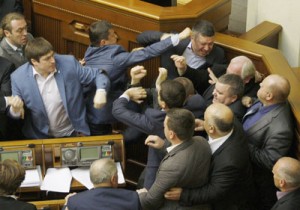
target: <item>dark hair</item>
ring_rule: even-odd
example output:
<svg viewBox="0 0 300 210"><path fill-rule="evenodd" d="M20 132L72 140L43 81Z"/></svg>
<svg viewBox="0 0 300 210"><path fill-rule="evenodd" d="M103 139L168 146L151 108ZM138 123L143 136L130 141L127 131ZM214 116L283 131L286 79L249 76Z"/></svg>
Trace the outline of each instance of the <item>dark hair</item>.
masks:
<svg viewBox="0 0 300 210"><path fill-rule="evenodd" d="M41 37L40 37L33 39L28 41L28 42L25 48L25 55L28 61L32 64L31 61L31 59L33 59L37 61L39 61L41 57L47 54L52 51L53 51L53 48L50 42L49 42L45 39Z"/></svg>
<svg viewBox="0 0 300 210"><path fill-rule="evenodd" d="M186 98L186 93L183 85L180 83L176 81L172 80L166 80L161 83L161 89L159 93L160 99L165 102L167 106L169 109L174 108L178 108L182 107Z"/></svg>
<svg viewBox="0 0 300 210"><path fill-rule="evenodd" d="M3 195L13 195L19 187L25 178L25 169L18 163L14 160L8 159L6 159L2 162L0 162L0 196Z"/></svg>
<svg viewBox="0 0 300 210"><path fill-rule="evenodd" d="M215 35L215 30L213 24L211 22L204 20L199 20L199 21L195 23L192 29L193 34L196 35L197 38L198 34L201 34L202 36L211 37Z"/></svg>
<svg viewBox="0 0 300 210"><path fill-rule="evenodd" d="M177 81L183 85L185 89L186 93L186 97L190 96L195 94L195 89L193 84L191 80L185 77L178 77L173 80Z"/></svg>
<svg viewBox="0 0 300 210"><path fill-rule="evenodd" d="M1 22L1 26L3 31L6 30L10 32L11 32L12 28L11 23L13 20L21 20L25 19L24 15L21 14L17 12L11 12L13 13L8 13L8 14L4 16Z"/></svg>
<svg viewBox="0 0 300 210"><path fill-rule="evenodd" d="M195 120L194 116L191 111L185 109L175 108L174 108L167 111L167 115L168 119L166 123L169 129L175 132L177 136L181 141L185 141L191 139L194 133L195 124Z"/></svg>
<svg viewBox="0 0 300 210"><path fill-rule="evenodd" d="M90 25L89 30L89 38L92 46L99 46L101 40L104 39L108 40L109 31L112 27L111 23L107 22L109 21L102 20L100 21L94 22Z"/></svg>
<svg viewBox="0 0 300 210"><path fill-rule="evenodd" d="M220 77L219 76L218 82L223 84L228 85L230 86L229 90L230 96L237 95L237 99L243 98L242 97L244 93L244 85L243 81L240 76L233 74L225 74Z"/></svg>

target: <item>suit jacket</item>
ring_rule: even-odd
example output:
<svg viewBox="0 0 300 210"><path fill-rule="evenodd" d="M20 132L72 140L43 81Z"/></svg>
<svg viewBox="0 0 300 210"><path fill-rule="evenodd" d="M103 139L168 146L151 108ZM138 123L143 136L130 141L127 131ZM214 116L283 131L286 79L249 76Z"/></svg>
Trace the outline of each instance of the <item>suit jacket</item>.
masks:
<svg viewBox="0 0 300 210"><path fill-rule="evenodd" d="M188 208L180 207L178 202L174 202L164 199L164 193L168 191L172 187L187 187L192 188L201 186L207 182L210 163L211 155L211 151L209 145L205 139L201 137L194 137L190 140L183 142L168 153L162 160L157 173L156 178L154 183L147 193L143 193L139 194L141 204L144 210L151 209L167 209L171 210L176 209L195 209L199 210L204 209L209 209L207 205L199 206L199 205Z"/></svg>
<svg viewBox="0 0 300 210"><path fill-rule="evenodd" d="M122 46L118 45L108 45L101 47L95 47L89 46L85 53L85 57L86 65L91 67L96 68L102 69L106 71L111 81L111 87L108 96L107 104L103 108L99 109L95 109L93 106L93 97L95 92L95 88L92 88L91 92L88 96L87 110L88 122L95 124L103 124L115 122L115 120L112 115L112 105L113 101L119 97L124 91L128 82L127 77L127 68L138 63L160 55L165 51L173 46L171 39L170 38L154 44L150 46L143 49L131 52L127 52Z"/></svg>
<svg viewBox="0 0 300 210"><path fill-rule="evenodd" d="M13 210L11 209L20 210L36 210L36 209L35 205L28 203L16 200L14 198L10 197L6 197L0 196L0 204L1 210Z"/></svg>
<svg viewBox="0 0 300 210"><path fill-rule="evenodd" d="M163 54L162 53L161 60L161 64L164 68L168 69L168 79L172 79L179 76L173 60L169 57L174 54L181 55L182 55L186 48L190 42L190 38L189 38L182 40L178 45L172 48ZM220 64L225 65L227 61L226 60L224 50L219 47L215 45L214 46L211 52L205 57L206 61L206 62L196 70L204 70L204 68L206 72L207 67L211 67L215 65L216 64ZM137 42L145 46L155 42L158 42L163 33L162 32L154 31L146 31L137 36ZM200 91L199 94L203 94ZM195 88L197 91L196 87Z"/></svg>
<svg viewBox="0 0 300 210"><path fill-rule="evenodd" d="M82 67L79 63L73 56L65 55L55 55L56 67L57 71L54 76L63 102L64 107L73 126L76 132L80 132L86 135L90 134L88 126L86 122L86 114L83 93L83 86L93 83L99 88L108 90L110 82L104 72L99 70L88 67ZM48 132L49 130L49 122L42 98L39 91L37 83L33 75L33 68L28 62L26 64L18 68L11 76L13 95L18 95L24 102L26 108L25 113L25 120L23 130L25 137L34 139L37 138L49 138Z"/></svg>
<svg viewBox="0 0 300 210"><path fill-rule="evenodd" d="M16 12L23 13L23 1L21 0L0 0L0 21L1 21L3 17L7 14L11 12Z"/></svg>
<svg viewBox="0 0 300 210"><path fill-rule="evenodd" d="M271 210L299 210L300 208L300 188L296 189L298 190L293 191L279 199L272 208Z"/></svg>
<svg viewBox="0 0 300 210"><path fill-rule="evenodd" d="M0 43L0 56L4 57L10 61L15 65L15 68L17 68L22 65L26 63L27 61L27 60L24 55L22 56L9 45L8 44L4 36ZM27 36L28 40L33 39L33 37L29 32Z"/></svg>
<svg viewBox="0 0 300 210"><path fill-rule="evenodd" d="M249 153L246 139L241 126L239 122L235 122L235 124L233 132L227 140L212 154L211 164L208 183L199 188L189 189L184 189L181 195L180 202L182 205L186 205L208 203L212 205L214 210L248 210L253 202L252 198L254 190L253 185L251 165L249 157Z"/></svg>
<svg viewBox="0 0 300 210"><path fill-rule="evenodd" d="M2 57L0 57L0 139L4 139L6 137L7 129L7 117L5 113L4 113L6 109L6 102L4 97L6 96L10 96L11 94L11 88L10 75L13 71L15 68L13 64L6 59Z"/></svg>
<svg viewBox="0 0 300 210"><path fill-rule="evenodd" d="M253 165L254 179L259 192L265 198L260 198L263 200L269 200L267 206L271 208L276 201L276 189L273 181L273 177L272 170L273 166L278 159L284 156L288 156L294 139L293 128L294 128L292 114L288 102L277 105L278 106L266 114L260 119L251 127L246 131L246 135L248 139L251 160ZM248 114L246 113L244 120L246 119ZM249 110L252 108L250 106Z"/></svg>
<svg viewBox="0 0 300 210"><path fill-rule="evenodd" d="M141 210L137 192L123 189L107 188L96 188L82 192L70 197L68 201L67 206L69 210Z"/></svg>

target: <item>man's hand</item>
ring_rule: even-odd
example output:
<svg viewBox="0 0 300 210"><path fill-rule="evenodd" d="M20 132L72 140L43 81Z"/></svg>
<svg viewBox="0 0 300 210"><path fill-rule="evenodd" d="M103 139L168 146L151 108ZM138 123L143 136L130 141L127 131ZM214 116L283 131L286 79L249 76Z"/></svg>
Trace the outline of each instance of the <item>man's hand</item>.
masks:
<svg viewBox="0 0 300 210"><path fill-rule="evenodd" d="M182 76L186 71L187 67L186 60L184 56L174 55L172 55L171 58L174 62L178 72L179 76Z"/></svg>
<svg viewBox="0 0 300 210"><path fill-rule="evenodd" d="M83 59L79 59L79 63L83 66L85 66L86 62L84 58Z"/></svg>
<svg viewBox="0 0 300 210"><path fill-rule="evenodd" d="M131 85L134 85L140 83L141 79L145 77L147 74L147 70L142 66L137 66L133 67L130 71L131 81Z"/></svg>
<svg viewBox="0 0 300 210"><path fill-rule="evenodd" d="M149 135L145 141L145 145L149 146L156 149L161 149L164 145L165 141L159 137L154 135Z"/></svg>
<svg viewBox="0 0 300 210"><path fill-rule="evenodd" d="M161 83L167 79L167 73L168 75L167 69L160 67L159 70L159 74L156 80L156 88L158 93L160 91L160 87Z"/></svg>
<svg viewBox="0 0 300 210"><path fill-rule="evenodd" d="M141 87L133 87L135 88L130 88L125 91L124 94L126 94L129 98L130 100L135 102L138 103L142 103L145 98L147 97L147 93L145 89Z"/></svg>
<svg viewBox="0 0 300 210"><path fill-rule="evenodd" d="M243 96L242 99L242 103L245 107L249 108L253 103L253 101L251 97L247 96Z"/></svg>
<svg viewBox="0 0 300 210"><path fill-rule="evenodd" d="M180 197L182 192L182 188L172 188L164 194L164 197L169 200L173 200L176 201L180 200Z"/></svg>
<svg viewBox="0 0 300 210"><path fill-rule="evenodd" d="M11 106L12 110L14 113L18 113L20 114L20 118L23 119L24 119L24 104L22 100L19 96L9 96L11 97L6 97L7 99L7 104Z"/></svg>
<svg viewBox="0 0 300 210"><path fill-rule="evenodd" d="M215 84L218 80L218 79L215 75L211 69L212 68L208 68L207 70L209 74L210 80L208 81L211 85Z"/></svg>
<svg viewBox="0 0 300 210"><path fill-rule="evenodd" d="M143 193L147 193L148 192L146 188L141 188L143 189L139 189L135 191L139 194Z"/></svg>
<svg viewBox="0 0 300 210"><path fill-rule="evenodd" d="M106 104L107 100L106 95L106 91L104 90L97 90L95 94L93 102L94 102L94 107L95 109L99 109L103 107Z"/></svg>
<svg viewBox="0 0 300 210"><path fill-rule="evenodd" d="M192 31L191 30L189 27L187 27L180 33L179 34L179 39L182 40L186 38L190 37Z"/></svg>
<svg viewBox="0 0 300 210"><path fill-rule="evenodd" d="M144 49L144 47L136 47L138 48L134 48L130 51L133 52Z"/></svg>
<svg viewBox="0 0 300 210"><path fill-rule="evenodd" d="M204 131L204 121L200 119L195 119L195 129L193 130L198 131Z"/></svg>

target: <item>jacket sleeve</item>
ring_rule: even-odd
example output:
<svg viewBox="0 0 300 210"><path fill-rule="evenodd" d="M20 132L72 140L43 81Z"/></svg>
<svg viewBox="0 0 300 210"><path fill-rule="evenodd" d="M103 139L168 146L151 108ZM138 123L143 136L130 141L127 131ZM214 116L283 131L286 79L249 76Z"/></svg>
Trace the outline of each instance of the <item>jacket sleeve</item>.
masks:
<svg viewBox="0 0 300 210"><path fill-rule="evenodd" d="M119 121L127 125L128 126L133 127L144 133L149 134L151 134L155 128L155 127L151 121L149 120L145 114L142 114L129 109L128 107L129 101L125 98L120 97L114 101L112 111L113 116Z"/></svg>
<svg viewBox="0 0 300 210"><path fill-rule="evenodd" d="M161 37L163 34L162 32L156 31L152 31L148 30L150 31L145 31L138 35L136 40L137 40L138 43L144 46L147 46L152 44L156 42L159 42Z"/></svg>
<svg viewBox="0 0 300 210"><path fill-rule="evenodd" d="M1 67L4 69L4 70L1 81L0 80L1 84L1 92L6 96L10 96L12 93L11 87L11 83L10 76L12 72L13 72L15 68L13 63L9 62L6 62L8 63L4 66Z"/></svg>

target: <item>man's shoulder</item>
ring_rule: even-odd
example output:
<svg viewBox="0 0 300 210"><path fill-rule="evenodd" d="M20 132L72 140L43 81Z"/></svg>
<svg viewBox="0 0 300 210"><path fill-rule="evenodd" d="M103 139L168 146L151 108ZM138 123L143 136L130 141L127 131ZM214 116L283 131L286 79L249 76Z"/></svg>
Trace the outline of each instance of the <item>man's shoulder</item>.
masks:
<svg viewBox="0 0 300 210"><path fill-rule="evenodd" d="M28 62L24 64L19 67L11 74L11 78L19 78L23 80L24 80L24 76L27 75L31 65L30 66L29 62Z"/></svg>

